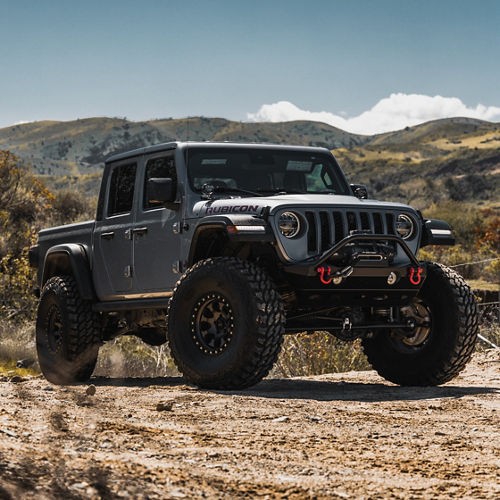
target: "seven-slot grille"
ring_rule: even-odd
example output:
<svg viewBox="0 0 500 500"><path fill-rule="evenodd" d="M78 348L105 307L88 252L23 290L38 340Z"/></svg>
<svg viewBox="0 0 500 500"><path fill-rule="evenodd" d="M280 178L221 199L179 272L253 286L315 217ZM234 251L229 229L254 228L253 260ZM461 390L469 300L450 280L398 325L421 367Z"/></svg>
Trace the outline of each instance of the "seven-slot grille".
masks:
<svg viewBox="0 0 500 500"><path fill-rule="evenodd" d="M375 234L384 234L395 235L395 218L393 213L380 211L368 212L349 209L342 210L307 210L304 214L308 224L307 233L307 248L309 254L315 254L323 252L349 235L352 230L369 230Z"/></svg>

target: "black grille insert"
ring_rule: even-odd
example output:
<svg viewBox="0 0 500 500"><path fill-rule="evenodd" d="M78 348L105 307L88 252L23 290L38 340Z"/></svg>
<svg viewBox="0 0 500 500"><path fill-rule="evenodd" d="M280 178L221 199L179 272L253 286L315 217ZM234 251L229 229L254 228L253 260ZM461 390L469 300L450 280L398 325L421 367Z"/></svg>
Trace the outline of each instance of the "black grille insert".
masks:
<svg viewBox="0 0 500 500"><path fill-rule="evenodd" d="M382 217L380 213L373 213L374 228L374 232L377 234L383 234L383 226Z"/></svg>
<svg viewBox="0 0 500 500"><path fill-rule="evenodd" d="M321 252L326 250L332 245L331 238L330 221L327 212L322 211L318 214L320 215L320 224L321 246Z"/></svg>
<svg viewBox="0 0 500 500"><path fill-rule="evenodd" d="M353 212L347 212L348 230L349 234L350 232L350 231L358 229L357 225L357 221L356 214Z"/></svg>
<svg viewBox="0 0 500 500"><path fill-rule="evenodd" d="M309 212L309 211L305 213L306 219L308 223L308 232L307 236L308 252L311 253L317 251L317 232L315 216L314 212Z"/></svg>

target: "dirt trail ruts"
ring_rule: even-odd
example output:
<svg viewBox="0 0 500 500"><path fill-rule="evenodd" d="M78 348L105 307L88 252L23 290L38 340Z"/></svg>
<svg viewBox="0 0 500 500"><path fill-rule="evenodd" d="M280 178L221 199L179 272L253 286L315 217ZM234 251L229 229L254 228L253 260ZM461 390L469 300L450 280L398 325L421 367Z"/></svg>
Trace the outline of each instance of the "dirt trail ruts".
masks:
<svg viewBox="0 0 500 500"><path fill-rule="evenodd" d="M257 498L498 498L500 494L500 356L497 350L477 354L462 376L439 388L402 388L385 383L373 372L357 372L296 379L269 379L245 392L202 391L187 385L179 378L155 379L93 379L96 395L86 395L87 386L54 387L39 377L22 382L0 381L0 499L7 498ZM163 402L164 411L157 411L157 403Z"/></svg>

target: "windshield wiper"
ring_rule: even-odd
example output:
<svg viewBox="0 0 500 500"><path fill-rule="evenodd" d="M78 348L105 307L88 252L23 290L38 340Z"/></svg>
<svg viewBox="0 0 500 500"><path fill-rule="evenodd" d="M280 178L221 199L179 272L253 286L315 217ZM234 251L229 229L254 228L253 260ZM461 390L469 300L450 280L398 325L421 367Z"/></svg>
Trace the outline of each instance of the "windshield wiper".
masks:
<svg viewBox="0 0 500 500"><path fill-rule="evenodd" d="M253 196L263 196L263 195L257 192L239 188L225 187L216 187L216 192L233 192L252 195Z"/></svg>
<svg viewBox="0 0 500 500"><path fill-rule="evenodd" d="M300 190L288 188L262 188L264 189L259 189L256 191L264 193L283 194L307 194L307 191Z"/></svg>
<svg viewBox="0 0 500 500"><path fill-rule="evenodd" d="M262 197L264 195L257 192L239 188L227 186L218 185L214 185L209 183L205 183L201 188L202 192L204 196L211 197L216 193L228 193L233 192L251 195L252 196Z"/></svg>

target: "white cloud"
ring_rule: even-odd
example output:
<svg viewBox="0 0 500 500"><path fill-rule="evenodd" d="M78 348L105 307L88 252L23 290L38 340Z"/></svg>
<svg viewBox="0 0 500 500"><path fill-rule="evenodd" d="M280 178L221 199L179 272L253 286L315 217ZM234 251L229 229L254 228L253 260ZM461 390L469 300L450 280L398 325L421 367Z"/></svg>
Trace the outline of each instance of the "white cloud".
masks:
<svg viewBox="0 0 500 500"><path fill-rule="evenodd" d="M435 119L455 117L467 117L491 121L500 121L500 107L479 105L474 108L466 106L459 98L413 94L393 93L387 98L382 99L369 110L351 118L343 116L326 111L311 111L300 109L292 103L287 101L281 101L271 104L265 104L255 113L247 113L247 120L252 121L277 122L299 120L307 120L323 122L353 133L366 134L373 134L397 130Z"/></svg>

